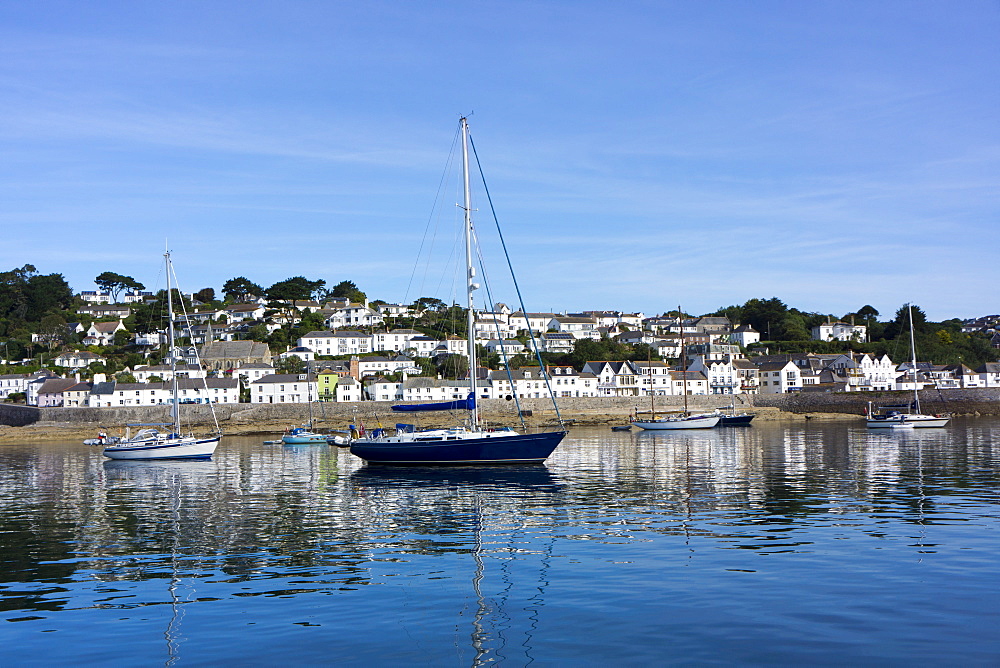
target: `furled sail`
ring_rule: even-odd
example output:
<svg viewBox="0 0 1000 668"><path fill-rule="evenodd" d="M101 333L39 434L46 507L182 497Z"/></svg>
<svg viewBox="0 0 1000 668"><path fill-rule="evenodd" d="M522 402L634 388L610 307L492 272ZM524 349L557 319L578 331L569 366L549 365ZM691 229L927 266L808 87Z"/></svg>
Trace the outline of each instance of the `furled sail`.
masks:
<svg viewBox="0 0 1000 668"><path fill-rule="evenodd" d="M420 404L400 405L391 406L392 410L398 412L422 412L452 410L473 410L475 407L475 399L471 392L466 399L446 402L440 402Z"/></svg>

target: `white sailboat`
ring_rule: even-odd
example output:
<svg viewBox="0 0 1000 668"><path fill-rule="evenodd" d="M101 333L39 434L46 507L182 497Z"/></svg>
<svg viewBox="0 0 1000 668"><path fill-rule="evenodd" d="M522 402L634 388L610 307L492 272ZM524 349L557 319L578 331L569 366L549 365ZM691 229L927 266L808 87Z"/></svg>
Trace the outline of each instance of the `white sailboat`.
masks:
<svg viewBox="0 0 1000 668"><path fill-rule="evenodd" d="M681 335L681 369L683 385L684 408L682 412L658 417L653 404L653 395L651 394L651 408L648 419L640 417L641 413L637 411L631 423L645 430L707 429L715 427L721 419L721 414L691 414L688 409L687 368L686 350L683 337L684 332L683 313L678 306Z"/></svg>
<svg viewBox="0 0 1000 668"><path fill-rule="evenodd" d="M370 463L404 465L508 464L541 463L553 452L567 433L563 430L526 434L519 433L509 427L488 428L481 422L478 405L478 388L476 352L474 339L475 329L474 291L480 287L476 280L472 248L475 231L473 227L469 163L469 148L470 140L467 118L460 118L464 196L464 231L467 309L467 348L470 390L467 399L429 404L392 406L394 411L401 412L452 410L468 410L467 425L440 429L416 430L411 424L397 424L394 434L380 428L351 441L350 452Z"/></svg>
<svg viewBox="0 0 1000 668"><path fill-rule="evenodd" d="M182 433L178 384L176 369L177 353L175 342L175 323L173 307L171 279L173 272L169 249L165 253L168 318L169 357L171 368L171 391L170 415L173 422L152 424L126 424L126 436L118 442L103 449L104 456L118 460L174 459L209 459L214 452L222 436L213 406L209 403L216 429L214 435L202 436ZM157 427L171 427L169 432L161 432ZM138 432L133 435L131 429L138 426Z"/></svg>
<svg viewBox="0 0 1000 668"><path fill-rule="evenodd" d="M876 409L869 401L866 419L867 428L877 429L884 428L928 428L943 427L947 425L950 418L942 415L926 415L921 412L917 375L917 367L913 317L911 304L907 304L910 326L911 360L911 370L913 378L913 399L911 404L905 405L882 406Z"/></svg>

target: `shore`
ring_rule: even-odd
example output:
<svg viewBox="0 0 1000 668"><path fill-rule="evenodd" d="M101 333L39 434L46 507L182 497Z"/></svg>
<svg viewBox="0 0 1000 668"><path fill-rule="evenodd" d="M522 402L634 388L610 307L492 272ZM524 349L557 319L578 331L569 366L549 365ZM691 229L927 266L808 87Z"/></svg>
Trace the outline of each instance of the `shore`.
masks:
<svg viewBox="0 0 1000 668"><path fill-rule="evenodd" d="M112 435L119 435L120 429L115 425L92 422L41 422L18 427L0 425L0 445L46 442L80 441L95 437L102 430ZM230 436L259 436L278 438L290 425L287 420L275 420L244 422L230 419L219 422L223 433ZM568 410L560 413L566 427L581 426L608 426L628 423L629 411ZM838 413L821 413L809 414L793 413L770 407L756 407L750 410L756 414L756 421L852 420L858 420L862 416ZM421 428L448 426L455 423L439 416L430 418L419 415L404 415L391 414L378 418L361 418L369 428L379 422L386 427L404 420ZM530 430L552 428L558 424L553 411L536 411L526 420ZM516 416L486 411L483 416L490 424L520 428ZM319 431L348 428L346 423L329 422L316 425ZM192 426L192 431L199 433L210 431L213 426L203 423Z"/></svg>

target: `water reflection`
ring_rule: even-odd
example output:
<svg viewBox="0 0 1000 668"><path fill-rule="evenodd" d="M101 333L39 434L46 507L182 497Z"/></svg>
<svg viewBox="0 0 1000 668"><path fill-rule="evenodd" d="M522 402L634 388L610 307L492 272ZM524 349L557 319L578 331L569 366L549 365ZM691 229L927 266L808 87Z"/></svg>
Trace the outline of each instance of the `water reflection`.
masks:
<svg viewBox="0 0 1000 668"><path fill-rule="evenodd" d="M576 429L544 467L372 468L340 448L263 446L257 439L226 439L211 462L106 462L97 450L75 445L6 447L0 451L0 615L20 628L58 631L67 647L85 635L72 621L127 620L135 632L135 662L175 661L195 651L199 661L238 660L231 645L224 660L208 629L226 629L235 616L263 626L282 619L304 633L308 628L351 629L362 616L370 633L401 641L390 647L347 634L355 662L514 663L611 660L611 649L635 653L636 662L656 660L657 652L642 655L636 631L659 619L645 643L669 636L680 656L698 657L707 637L679 622L694 615L706 630L728 621L712 615L735 602L759 612L758 636L775 635L788 615L812 621L813 606L836 609L846 625L874 626L856 601L885 595L888 608L917 607L930 588L944 588L954 596L981 595L981 587L965 574L984 569L978 555L996 553L999 421L965 419L941 430L875 431L853 423L760 424L749 428L666 433ZM770 587L720 586L719 574L767 577L799 583L796 600L777 600ZM286 652L304 662L318 662L329 640L300 636ZM285 654L258 655L267 637L243 636L247 661L285 660ZM901 588L884 589L916 565L934 565ZM731 659L763 661L749 641L728 655ZM88 639L96 661L114 657L115 647ZM673 599L691 601L680 616L661 614ZM615 629L620 639L589 643L596 629ZM785 656L796 656L792 637L782 639ZM31 641L16 650L30 656Z"/></svg>

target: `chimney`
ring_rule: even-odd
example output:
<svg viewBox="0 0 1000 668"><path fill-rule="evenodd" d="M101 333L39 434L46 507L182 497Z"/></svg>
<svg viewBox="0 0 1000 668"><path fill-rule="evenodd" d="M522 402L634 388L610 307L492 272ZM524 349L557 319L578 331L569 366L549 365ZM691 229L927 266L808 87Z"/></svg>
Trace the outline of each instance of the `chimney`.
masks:
<svg viewBox="0 0 1000 668"><path fill-rule="evenodd" d="M349 367L349 373L348 375L356 380L360 381L360 373L359 358L356 356L352 356L350 360Z"/></svg>

